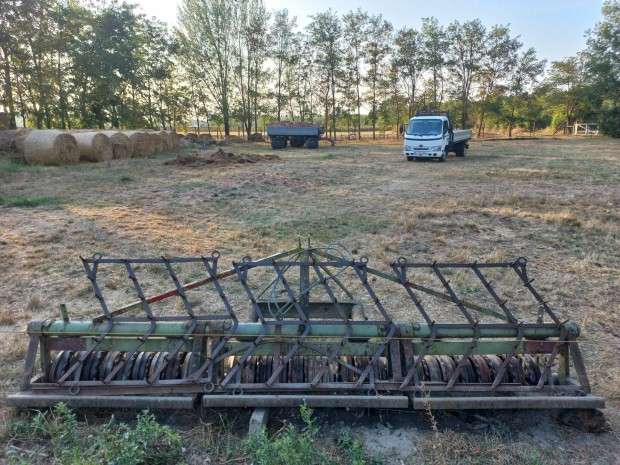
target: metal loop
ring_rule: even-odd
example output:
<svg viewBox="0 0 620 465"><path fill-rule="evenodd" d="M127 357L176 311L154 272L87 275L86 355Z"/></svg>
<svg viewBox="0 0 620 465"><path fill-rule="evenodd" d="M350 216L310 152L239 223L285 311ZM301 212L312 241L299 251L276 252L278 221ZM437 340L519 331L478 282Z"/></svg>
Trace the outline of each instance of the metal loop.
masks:
<svg viewBox="0 0 620 465"><path fill-rule="evenodd" d="M251 263L252 261L252 257L248 255L247 255L243 257L242 262L246 264Z"/></svg>
<svg viewBox="0 0 620 465"><path fill-rule="evenodd" d="M220 256L220 252L216 250L214 251L213 251L211 255L213 257L211 258L218 259Z"/></svg>
<svg viewBox="0 0 620 465"><path fill-rule="evenodd" d="M369 260L367 256L361 256L359 260L361 264L367 264Z"/></svg>
<svg viewBox="0 0 620 465"><path fill-rule="evenodd" d="M209 381L210 382L205 383L203 387L204 391L210 393L214 391L215 390L215 386L214 383Z"/></svg>
<svg viewBox="0 0 620 465"><path fill-rule="evenodd" d="M241 387L237 387L233 389L232 394L233 395L243 395L244 392L242 388Z"/></svg>
<svg viewBox="0 0 620 465"><path fill-rule="evenodd" d="M77 385L77 384L73 384L69 390L69 394L73 396L77 395L80 391L80 386Z"/></svg>
<svg viewBox="0 0 620 465"><path fill-rule="evenodd" d="M398 263L402 265L406 264L407 260L405 257L402 256L398 258Z"/></svg>

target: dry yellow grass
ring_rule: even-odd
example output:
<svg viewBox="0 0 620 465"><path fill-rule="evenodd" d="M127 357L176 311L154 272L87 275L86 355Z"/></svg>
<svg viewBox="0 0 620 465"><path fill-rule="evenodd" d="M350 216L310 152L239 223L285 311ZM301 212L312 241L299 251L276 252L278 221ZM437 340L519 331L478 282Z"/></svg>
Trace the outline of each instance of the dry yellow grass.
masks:
<svg viewBox="0 0 620 465"><path fill-rule="evenodd" d="M294 246L298 236L312 236L314 244L341 243L382 269L401 255L416 260L463 260L500 261L526 256L537 286L561 316L573 319L583 325L582 347L595 393L608 397L607 415L617 432L620 428L620 310L620 141L603 138L473 142L466 158L449 157L447 163L408 163L395 141L340 143L334 147L323 145L316 151L289 148L279 152L283 162L193 168L162 166L173 154L140 159L115 160L109 169L105 164L0 172L0 331L11 335L0 341L2 397L19 389L16 373L27 343L23 330L28 320L58 317L58 304L66 303L72 317L93 316L97 307L78 258L96 253L120 257L206 255L218 248L225 265L248 254L258 257ZM620 447L612 435L589 437L587 457L606 457L620 453ZM123 278L115 275L105 283L115 305L127 303ZM248 144L226 148L233 153L273 153L267 144ZM51 199L35 208L6 207L10 200L27 197ZM146 268L142 271L153 278L156 289L169 287L162 277ZM500 455L508 453L503 446L490 442ZM574 442L584 440L577 436L566 435Z"/></svg>

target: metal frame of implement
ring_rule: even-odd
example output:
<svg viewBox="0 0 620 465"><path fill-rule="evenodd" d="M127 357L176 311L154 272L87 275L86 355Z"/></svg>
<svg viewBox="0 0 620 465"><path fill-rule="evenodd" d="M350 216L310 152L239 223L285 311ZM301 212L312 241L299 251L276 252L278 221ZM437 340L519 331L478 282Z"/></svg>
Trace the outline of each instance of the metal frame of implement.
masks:
<svg viewBox="0 0 620 465"><path fill-rule="evenodd" d="M33 322L27 326L30 340L20 392L7 398L8 406L47 407L63 401L74 407L193 408L199 405L211 407L292 407L305 403L313 407L357 407L438 409L531 408L604 408L604 398L592 395L577 340L580 327L571 321L561 322L533 287L523 258L504 263L414 263L402 258L391 264L392 274L370 268L365 257L356 260L332 248L296 248L254 261L248 256L225 271L219 271L219 253L195 258L118 259L95 257L81 260L103 313L90 321L70 321L63 307L63 319ZM509 302L499 296L487 274L494 269L512 270L533 301L535 321L520 321L511 310ZM121 267L128 276L139 301L110 311L98 282L99 273L107 266ZM401 288L419 322L395 322L373 287L374 280ZM461 298L447 276L456 270L473 273L494 306L484 306ZM141 265L164 267L175 288L163 294L147 297L136 272ZM221 284L232 280L243 288L251 305L251 319L241 322ZM210 285L225 312L197 312L187 293ZM445 302L464 323L436 323L421 296ZM271 272L274 278L266 289L279 289L267 300L253 290L251 274L260 270ZM201 265L205 278L182 285L175 269L185 264ZM345 271L366 293L366 302L372 302L371 318L344 284ZM182 314L158 316L152 307L169 299L182 301ZM436 278L437 288L420 285L407 277L422 268ZM311 301L312 291L328 297L322 302ZM476 319L482 315L493 320L490 324ZM291 281L299 280L298 293Z"/></svg>

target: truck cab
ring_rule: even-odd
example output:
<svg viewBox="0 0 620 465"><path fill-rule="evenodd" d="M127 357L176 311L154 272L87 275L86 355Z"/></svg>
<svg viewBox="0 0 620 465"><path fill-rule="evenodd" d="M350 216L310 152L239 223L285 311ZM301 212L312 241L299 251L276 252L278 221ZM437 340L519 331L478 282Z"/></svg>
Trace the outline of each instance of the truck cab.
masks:
<svg viewBox="0 0 620 465"><path fill-rule="evenodd" d="M416 116L411 118L407 126L404 139L404 155L410 162L419 159L437 159L444 162L449 152L454 151L457 156L464 156L468 147L467 143L471 138L471 130L454 131L448 112L435 111L419 111Z"/></svg>

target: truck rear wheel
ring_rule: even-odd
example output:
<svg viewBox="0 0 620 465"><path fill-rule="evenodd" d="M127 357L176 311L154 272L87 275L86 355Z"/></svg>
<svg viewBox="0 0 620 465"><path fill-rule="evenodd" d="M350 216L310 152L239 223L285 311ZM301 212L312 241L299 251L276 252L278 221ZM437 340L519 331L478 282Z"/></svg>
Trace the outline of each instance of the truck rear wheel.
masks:
<svg viewBox="0 0 620 465"><path fill-rule="evenodd" d="M306 148L309 149L317 149L319 144L318 143L318 138L314 137L308 137L306 141Z"/></svg>
<svg viewBox="0 0 620 465"><path fill-rule="evenodd" d="M305 143L305 137L303 136L291 136L290 139L290 145L293 147L302 147Z"/></svg>
<svg viewBox="0 0 620 465"><path fill-rule="evenodd" d="M466 153L466 144L464 143L462 143L455 146L455 153L457 157L464 157Z"/></svg>

